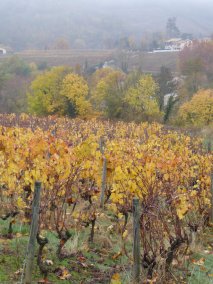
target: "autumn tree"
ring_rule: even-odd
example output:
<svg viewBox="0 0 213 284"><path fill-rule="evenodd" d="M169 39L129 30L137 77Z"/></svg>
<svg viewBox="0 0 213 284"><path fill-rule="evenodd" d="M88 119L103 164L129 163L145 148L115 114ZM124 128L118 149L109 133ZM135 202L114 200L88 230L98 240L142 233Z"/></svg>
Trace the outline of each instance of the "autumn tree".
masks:
<svg viewBox="0 0 213 284"><path fill-rule="evenodd" d="M180 123L185 125L198 126L204 126L209 125L213 123L213 90L211 89L207 89L205 90L201 90L194 95L191 100L185 103L180 107L178 115Z"/></svg>
<svg viewBox="0 0 213 284"><path fill-rule="evenodd" d="M142 75L138 81L135 87L130 87L126 92L124 100L127 105L130 117L134 118L137 120L146 120L144 121L158 120L161 116L161 114L157 100L157 96L158 86L151 75Z"/></svg>
<svg viewBox="0 0 213 284"><path fill-rule="evenodd" d="M96 71L93 75L91 84L92 86L92 95L91 99L96 110L101 113L105 116L109 118L113 118L120 117L122 112L123 89L123 85L126 77L125 73L119 70L115 70L111 68L103 68Z"/></svg>
<svg viewBox="0 0 213 284"><path fill-rule="evenodd" d="M61 96L60 93L62 87L62 83L64 78L71 70L70 68L62 66L57 67L53 67L52 69L45 72L37 76L31 84L30 89L28 95L28 108L30 113L39 115L58 114L65 114L65 110L64 107L67 102L66 98Z"/></svg>
<svg viewBox="0 0 213 284"><path fill-rule="evenodd" d="M160 70L160 72L155 78L157 82L159 87L158 89L157 98L160 110L164 112L164 122L166 123L173 114L174 109L179 99L174 95L178 88L178 83L174 79L171 71L170 68L166 67L167 66L162 66ZM165 95L169 95L167 94L171 94L166 104L164 101Z"/></svg>
<svg viewBox="0 0 213 284"><path fill-rule="evenodd" d="M74 74L70 68L62 66L58 66L60 67L55 67L50 70L43 73L36 77L36 78L32 83L28 94L28 98L29 112L33 114L42 115L56 114L61 115L68 115L73 117L77 115L84 115L91 111L91 106L87 98L88 94L88 86L85 80L80 75Z"/></svg>
<svg viewBox="0 0 213 284"><path fill-rule="evenodd" d="M0 112L9 113L18 113L27 111L27 106L26 91L34 75L37 71L37 67L35 63L31 63L29 64L24 61L17 56L13 56L3 61L0 65Z"/></svg>
<svg viewBox="0 0 213 284"><path fill-rule="evenodd" d="M208 80L212 80L213 76L213 40L211 41L200 41L202 42L197 41L193 42L190 46L186 47L181 51L180 56L180 67L183 74L188 75L189 75L195 71L197 72L201 72L205 73L208 79Z"/></svg>
<svg viewBox="0 0 213 284"><path fill-rule="evenodd" d="M185 84L184 87L187 93L189 98L201 88L212 88L213 72L213 41L204 42L195 41L190 46L186 47L180 52L179 59L179 64L181 73L186 76Z"/></svg>
<svg viewBox="0 0 213 284"><path fill-rule="evenodd" d="M67 108L66 112L70 114L70 111L74 110L76 114L81 115L85 115L91 112L91 105L88 99L88 95L89 89L87 83L84 79L84 78L76 74L72 73L70 73L63 79L62 86L60 93L61 97L63 98L67 98L69 102L68 108ZM71 107L72 105L72 109L70 109Z"/></svg>

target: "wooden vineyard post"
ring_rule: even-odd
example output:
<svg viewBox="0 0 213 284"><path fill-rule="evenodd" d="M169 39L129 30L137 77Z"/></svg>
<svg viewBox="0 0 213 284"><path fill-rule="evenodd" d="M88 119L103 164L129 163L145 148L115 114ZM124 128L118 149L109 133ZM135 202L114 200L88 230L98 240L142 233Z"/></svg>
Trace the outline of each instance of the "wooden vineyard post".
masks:
<svg viewBox="0 0 213 284"><path fill-rule="evenodd" d="M211 153L212 145L211 141L209 141L207 147L208 154L209 153Z"/></svg>
<svg viewBox="0 0 213 284"><path fill-rule="evenodd" d="M101 152L103 156L104 153L104 142L103 137L101 137L99 143L100 152Z"/></svg>
<svg viewBox="0 0 213 284"><path fill-rule="evenodd" d="M211 186L210 184L211 188L211 205L210 218L210 222L213 223L213 171L211 174Z"/></svg>
<svg viewBox="0 0 213 284"><path fill-rule="evenodd" d="M106 186L107 169L107 161L105 157L104 156L103 161L102 177L101 190L100 205L101 208L105 207L104 206L104 201Z"/></svg>
<svg viewBox="0 0 213 284"><path fill-rule="evenodd" d="M104 142L102 136L100 139L100 152L102 153L103 157L103 164L102 173L101 188L100 205L101 208L104 208L104 201L106 186L107 170L107 160L104 156Z"/></svg>
<svg viewBox="0 0 213 284"><path fill-rule="evenodd" d="M39 209L41 188L41 182L37 181L36 180L35 185L34 196L32 208L32 217L30 233L29 241L27 250L26 263L25 275L25 279L24 283L27 284L31 284L32 282L32 277L33 265L35 248L36 238L38 230L39 213Z"/></svg>
<svg viewBox="0 0 213 284"><path fill-rule="evenodd" d="M134 284L139 283L140 279L140 219L139 200L138 198L134 198L133 201L133 282Z"/></svg>
<svg viewBox="0 0 213 284"><path fill-rule="evenodd" d="M210 179L211 179L210 184L211 197L211 201L210 216L210 222L213 223L213 171L212 171ZM207 149L208 153L211 153L212 149L212 144L210 140L208 143L208 145Z"/></svg>

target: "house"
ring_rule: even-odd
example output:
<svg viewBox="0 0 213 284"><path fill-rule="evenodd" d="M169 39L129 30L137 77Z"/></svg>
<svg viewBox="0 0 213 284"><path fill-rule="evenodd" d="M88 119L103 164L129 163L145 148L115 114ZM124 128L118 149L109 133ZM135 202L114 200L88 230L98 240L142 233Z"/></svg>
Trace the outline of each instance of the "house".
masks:
<svg viewBox="0 0 213 284"><path fill-rule="evenodd" d="M11 47L0 43L0 56L5 55L9 53L9 54L13 53L13 51Z"/></svg>
<svg viewBox="0 0 213 284"><path fill-rule="evenodd" d="M0 48L0 55L6 55L7 54L7 50L5 48L1 47Z"/></svg>
<svg viewBox="0 0 213 284"><path fill-rule="evenodd" d="M103 68L116 68L115 63L115 61L113 60L109 60L111 61L105 61L102 67Z"/></svg>
<svg viewBox="0 0 213 284"><path fill-rule="evenodd" d="M165 50L172 51L180 51L184 49L184 47L190 46L192 44L192 40L188 39L184 40L180 38L172 38L174 39L170 39L165 42Z"/></svg>
<svg viewBox="0 0 213 284"><path fill-rule="evenodd" d="M193 41L189 39L184 39L186 40L179 38L173 38L164 42L164 46L163 48L159 48L147 53L159 53L178 52L182 50L186 47L190 46L193 42Z"/></svg>

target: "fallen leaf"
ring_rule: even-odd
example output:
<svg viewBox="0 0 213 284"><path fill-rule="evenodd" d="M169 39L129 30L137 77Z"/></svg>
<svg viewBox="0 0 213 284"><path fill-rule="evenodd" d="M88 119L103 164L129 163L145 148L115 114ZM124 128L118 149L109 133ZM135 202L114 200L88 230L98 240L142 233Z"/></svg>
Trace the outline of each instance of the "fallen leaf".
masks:
<svg viewBox="0 0 213 284"><path fill-rule="evenodd" d="M111 282L110 284L123 284L121 283L120 274L118 273L116 273L112 275Z"/></svg>
<svg viewBox="0 0 213 284"><path fill-rule="evenodd" d="M158 277L157 276L151 279L149 279L148 278L147 283L154 284L158 281L157 280Z"/></svg>
<svg viewBox="0 0 213 284"><path fill-rule="evenodd" d="M208 270L204 267L206 266L202 266L199 268L203 271L207 271Z"/></svg>
<svg viewBox="0 0 213 284"><path fill-rule="evenodd" d="M45 283L46 284L52 284L52 282L49 282L48 279L42 279L37 282L39 284Z"/></svg>
<svg viewBox="0 0 213 284"><path fill-rule="evenodd" d="M202 258L198 260L197 261L193 259L192 262L193 264L201 266L205 263L205 258Z"/></svg>
<svg viewBox="0 0 213 284"><path fill-rule="evenodd" d="M80 262L85 262L86 260L86 258L82 256L78 256L80 257L77 257L77 260Z"/></svg>
<svg viewBox="0 0 213 284"><path fill-rule="evenodd" d="M128 232L129 231L125 230L122 236L124 240L128 235Z"/></svg>
<svg viewBox="0 0 213 284"><path fill-rule="evenodd" d="M113 261L114 260L118 258L122 255L122 252L118 252L118 253L112 256Z"/></svg>
<svg viewBox="0 0 213 284"><path fill-rule="evenodd" d="M51 284L53 283L47 280L49 279L40 279L42 280L38 280L38 284L43 284L43 283L47 284Z"/></svg>
<svg viewBox="0 0 213 284"><path fill-rule="evenodd" d="M23 271L23 269L21 269L17 270L14 274L15 275L21 275Z"/></svg>
<svg viewBox="0 0 213 284"><path fill-rule="evenodd" d="M70 272L69 271L66 267L60 267L56 269L55 272L58 278L62 280L69 280L71 276Z"/></svg>

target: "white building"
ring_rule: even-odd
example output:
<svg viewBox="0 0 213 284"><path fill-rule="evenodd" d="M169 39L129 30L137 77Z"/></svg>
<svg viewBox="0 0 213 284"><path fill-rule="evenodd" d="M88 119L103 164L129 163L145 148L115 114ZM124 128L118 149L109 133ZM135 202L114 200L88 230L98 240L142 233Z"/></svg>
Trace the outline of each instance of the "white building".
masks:
<svg viewBox="0 0 213 284"><path fill-rule="evenodd" d="M109 60L111 61L105 61L102 68L109 68L107 67L111 68L115 68L115 61L113 60Z"/></svg>
<svg viewBox="0 0 213 284"><path fill-rule="evenodd" d="M0 55L6 55L7 54L7 50L4 48L0 47Z"/></svg>
<svg viewBox="0 0 213 284"><path fill-rule="evenodd" d="M170 39L164 42L164 48L162 49L157 49L147 53L162 53L175 52L179 52L183 50L184 48L189 46L193 43L192 40L186 39L188 40L184 40L180 38L172 38L174 39Z"/></svg>
<svg viewBox="0 0 213 284"><path fill-rule="evenodd" d="M178 94L175 92L172 93L164 95L164 107L167 106L169 101L172 96L173 99L177 98Z"/></svg>
<svg viewBox="0 0 213 284"><path fill-rule="evenodd" d="M172 51L180 51L184 49L186 47L191 45L192 44L192 40L183 40L180 38L172 38L174 39L170 39L165 42L165 50Z"/></svg>

